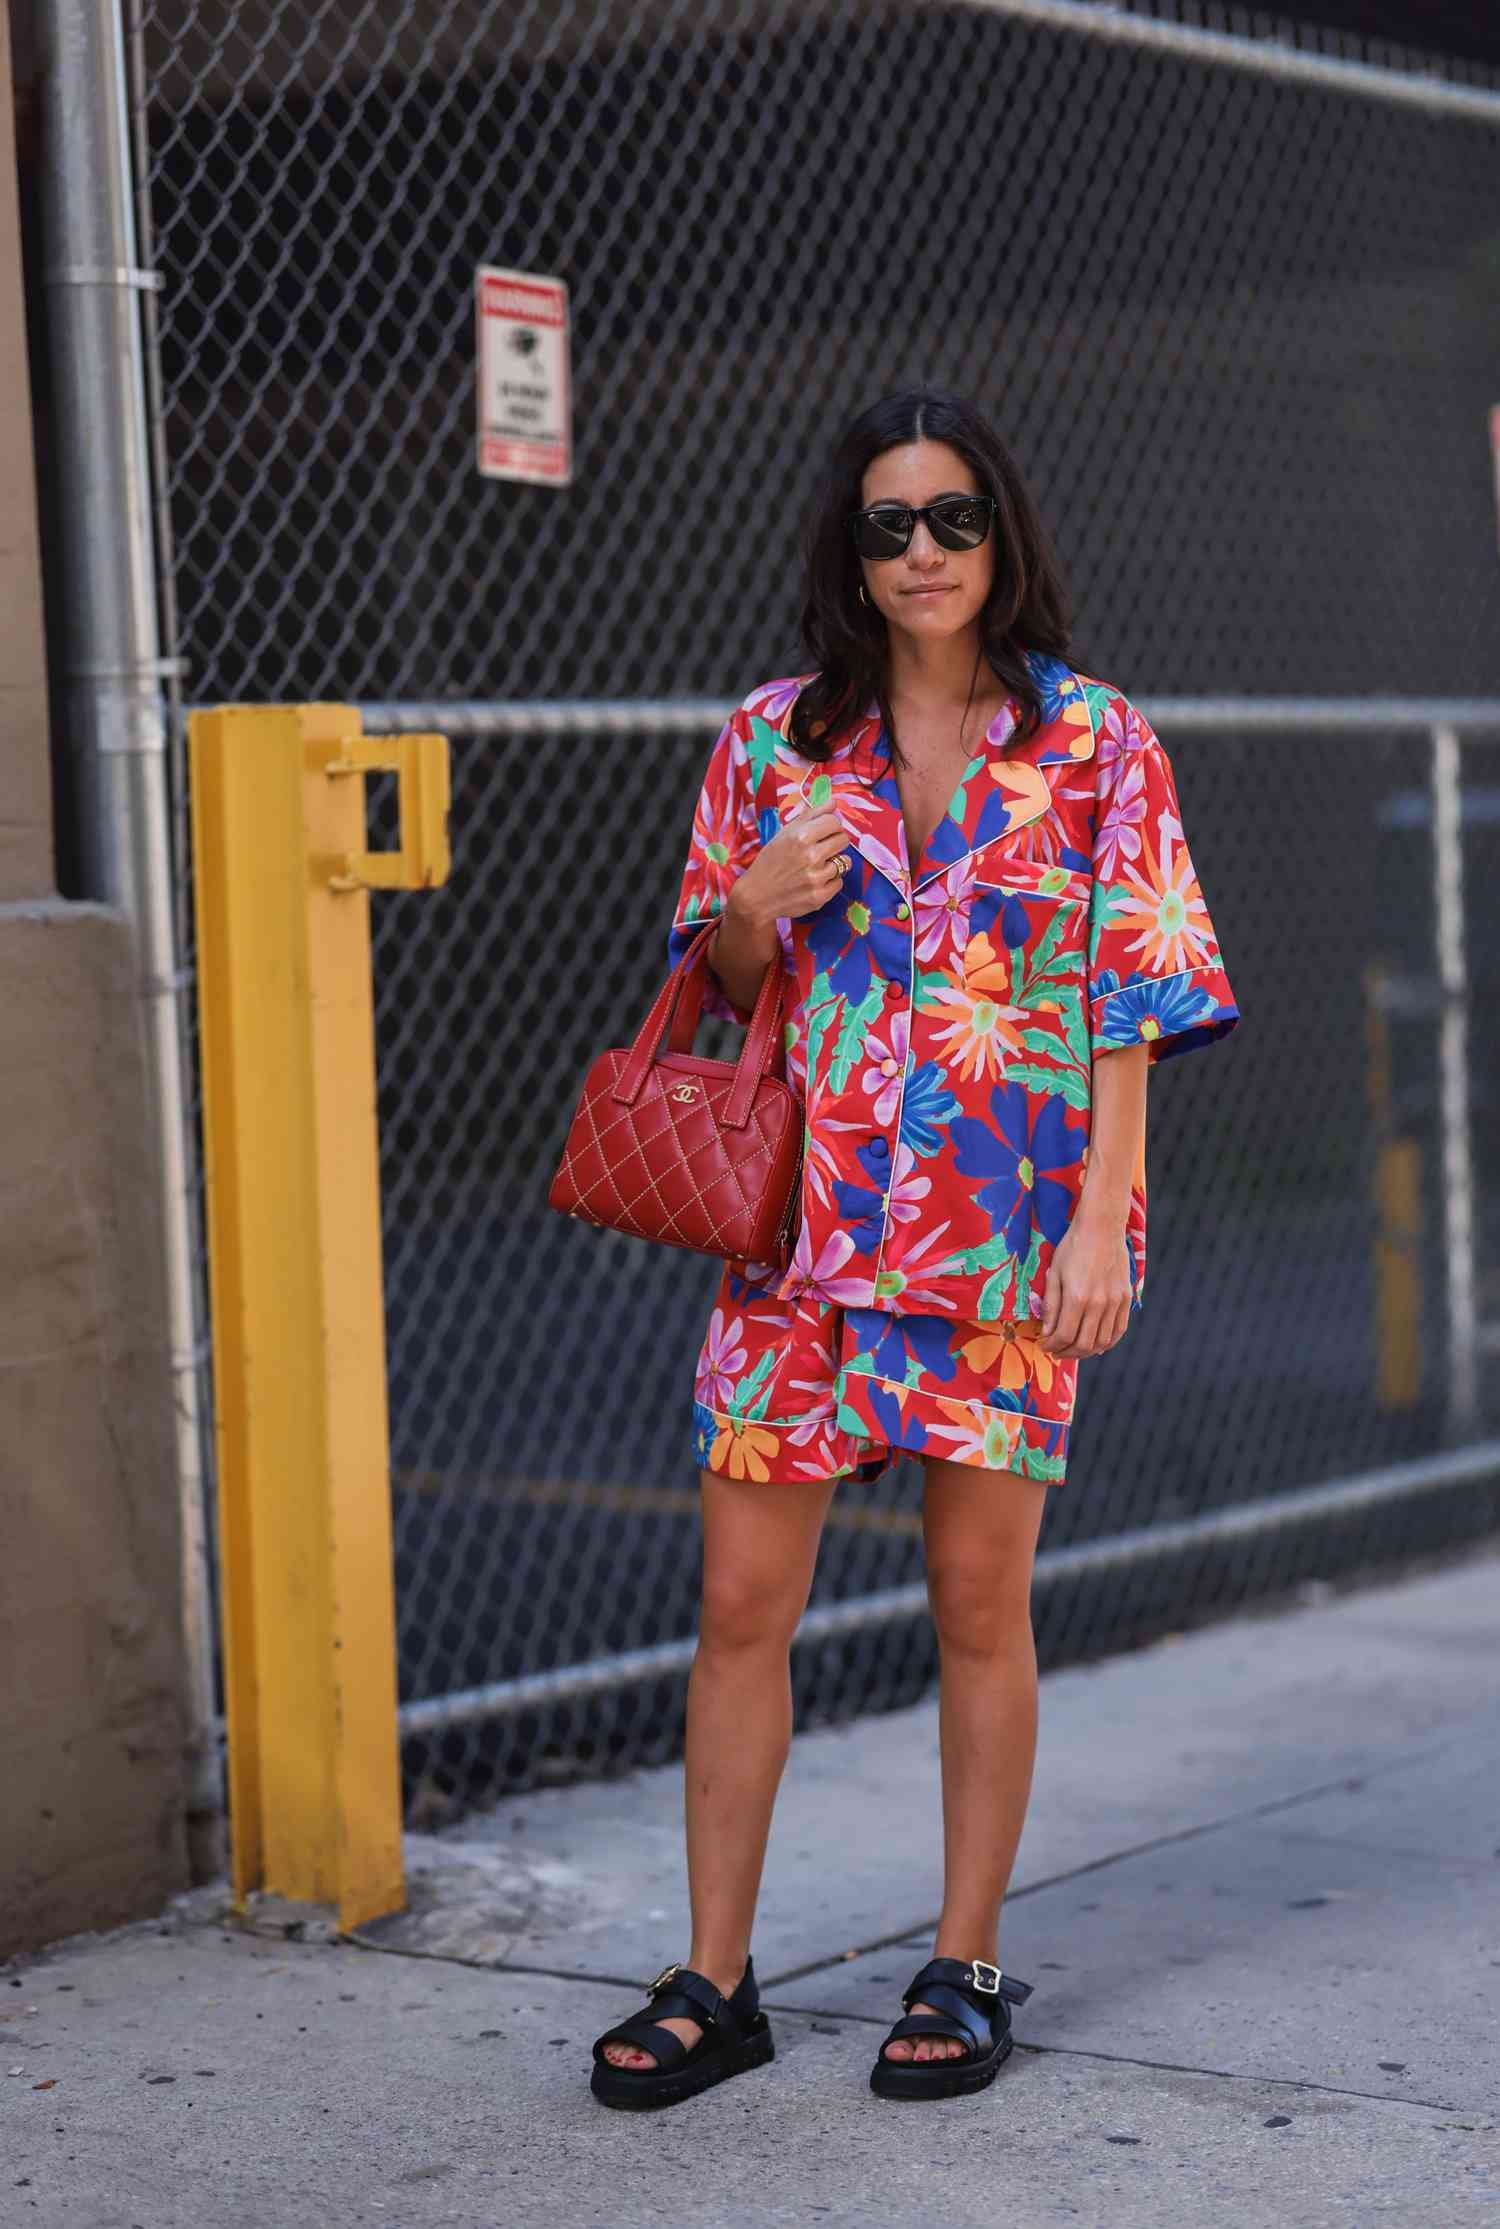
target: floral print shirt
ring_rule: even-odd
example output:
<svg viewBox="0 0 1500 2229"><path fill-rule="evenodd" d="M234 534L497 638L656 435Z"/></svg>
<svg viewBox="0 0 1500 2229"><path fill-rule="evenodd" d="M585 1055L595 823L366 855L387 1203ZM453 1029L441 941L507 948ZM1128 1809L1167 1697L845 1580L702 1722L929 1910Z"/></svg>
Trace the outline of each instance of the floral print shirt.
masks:
<svg viewBox="0 0 1500 2229"><path fill-rule="evenodd" d="M800 1232L791 1266L771 1288L779 1296L979 1323L1040 1317L1049 1263L1077 1205L1088 1157L1094 1062L1120 1047L1146 1042L1152 1064L1227 1037L1240 1015L1183 830L1172 769L1159 737L1122 692L1042 653L1027 653L1045 708L1038 732L1016 741L1020 707L1011 699L981 740L921 857L913 863L878 708L872 703L827 763L808 761L787 740L790 710L808 674L755 687L725 723L708 760L668 947L673 964L761 847L797 812L833 807L846 825L853 862L840 887L815 913L778 922L786 987L787 1074L805 1109ZM1145 1144L1133 1180L1125 1240L1133 1310L1141 1304L1146 1266ZM748 1020L710 973L705 1010Z"/></svg>

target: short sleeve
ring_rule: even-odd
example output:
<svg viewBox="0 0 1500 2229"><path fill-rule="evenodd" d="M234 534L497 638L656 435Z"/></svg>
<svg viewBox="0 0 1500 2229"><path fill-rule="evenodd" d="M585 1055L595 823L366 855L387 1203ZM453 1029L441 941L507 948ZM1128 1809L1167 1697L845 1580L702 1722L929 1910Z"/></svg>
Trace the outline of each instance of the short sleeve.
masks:
<svg viewBox="0 0 1500 2229"><path fill-rule="evenodd" d="M1088 982L1091 1049L1094 1056L1146 1041L1152 1064L1227 1037L1241 1018L1217 936L1186 840L1172 767L1161 741L1135 708L1121 698L1121 716L1106 723L1094 830L1088 949Z"/></svg>
<svg viewBox="0 0 1500 2229"><path fill-rule="evenodd" d="M724 725L712 749L693 816L690 843L668 941L669 968L675 966L703 921L721 913L730 890L761 847L754 800L753 774L748 749L748 714L742 704ZM705 988L703 1012L746 1023L750 1012L734 1004L710 967Z"/></svg>

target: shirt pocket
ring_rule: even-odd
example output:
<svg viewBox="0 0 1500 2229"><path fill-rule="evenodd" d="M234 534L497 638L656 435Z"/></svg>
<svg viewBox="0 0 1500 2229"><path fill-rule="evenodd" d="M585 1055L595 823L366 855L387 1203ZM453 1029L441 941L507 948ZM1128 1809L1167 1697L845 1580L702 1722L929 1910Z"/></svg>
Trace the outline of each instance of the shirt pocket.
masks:
<svg viewBox="0 0 1500 2229"><path fill-rule="evenodd" d="M976 862L965 963L966 973L986 964L1010 1011L1023 1048L1008 1064L1008 1071L1034 1085L1039 1079L1023 1072L1031 1068L1087 1074L1089 1068L1087 974L1091 874L1047 860L1018 856L1001 843L989 846ZM988 952L974 943L980 937L987 939Z"/></svg>

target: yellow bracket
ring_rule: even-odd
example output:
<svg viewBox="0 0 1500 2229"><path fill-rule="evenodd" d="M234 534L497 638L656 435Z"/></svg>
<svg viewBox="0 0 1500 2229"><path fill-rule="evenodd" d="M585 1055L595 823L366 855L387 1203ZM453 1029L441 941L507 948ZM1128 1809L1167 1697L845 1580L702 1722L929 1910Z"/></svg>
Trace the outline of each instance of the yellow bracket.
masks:
<svg viewBox="0 0 1500 2229"><path fill-rule="evenodd" d="M351 735L338 738L339 756L325 762L324 771L330 779L374 772L395 772L399 780L400 845L395 850L346 853L328 875L328 887L341 892L367 888L423 889L446 882L451 864L447 824L450 801L450 778L447 737L434 733L415 733L387 738Z"/></svg>

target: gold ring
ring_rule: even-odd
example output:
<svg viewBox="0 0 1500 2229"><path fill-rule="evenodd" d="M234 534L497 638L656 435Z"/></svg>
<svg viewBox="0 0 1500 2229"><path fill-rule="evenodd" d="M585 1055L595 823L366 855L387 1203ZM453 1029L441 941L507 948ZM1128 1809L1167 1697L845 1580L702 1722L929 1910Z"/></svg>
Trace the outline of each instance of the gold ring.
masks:
<svg viewBox="0 0 1500 2229"><path fill-rule="evenodd" d="M850 855L846 852L836 856L836 865L841 876L846 875L850 869L852 862Z"/></svg>

